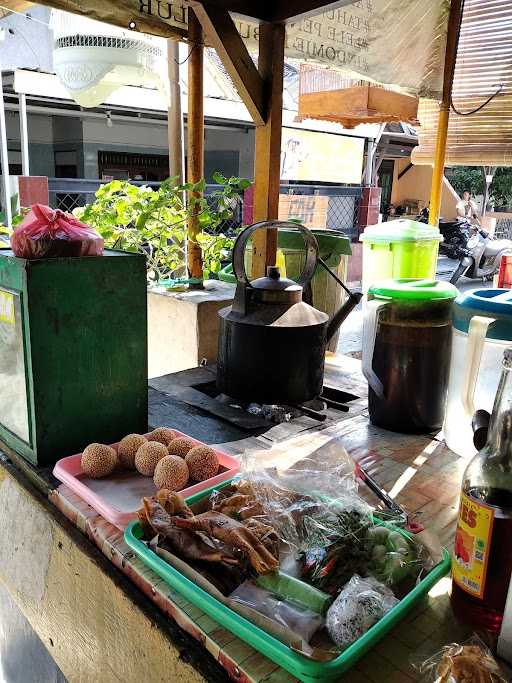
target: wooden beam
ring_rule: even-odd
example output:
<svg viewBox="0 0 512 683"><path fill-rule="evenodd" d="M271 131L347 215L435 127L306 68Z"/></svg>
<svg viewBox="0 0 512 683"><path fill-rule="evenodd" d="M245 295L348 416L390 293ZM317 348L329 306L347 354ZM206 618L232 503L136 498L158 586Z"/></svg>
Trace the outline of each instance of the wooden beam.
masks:
<svg viewBox="0 0 512 683"><path fill-rule="evenodd" d="M385 146L378 151L374 156L373 162L372 181L372 186L377 187L378 183L377 179L380 167L387 153L387 147Z"/></svg>
<svg viewBox="0 0 512 683"><path fill-rule="evenodd" d="M184 6L195 8L197 4L207 5L213 10L223 11L235 14L250 21L268 21L272 13L268 2L262 2L258 3L253 0L182 0Z"/></svg>
<svg viewBox="0 0 512 683"><path fill-rule="evenodd" d="M256 125L264 125L266 110L264 96L263 81L228 11L207 4L197 3L193 5L195 14L202 26L207 43L214 47Z"/></svg>
<svg viewBox="0 0 512 683"><path fill-rule="evenodd" d="M413 166L413 164L412 163L408 163L408 164L398 175L398 180L400 180Z"/></svg>
<svg viewBox="0 0 512 683"><path fill-rule="evenodd" d="M256 128L255 171L255 182L253 215L255 222L278 218L280 178L280 165L282 121L283 86L285 27L281 24L264 24L260 26L258 70L265 84L268 111L265 125ZM254 235L253 244L252 277L259 277L265 274L266 266L275 264L277 247L277 230L257 231Z"/></svg>
<svg viewBox="0 0 512 683"><path fill-rule="evenodd" d="M206 0L205 3L215 11L230 12L254 21L295 23L305 18L318 16L323 12L340 8L352 4L354 0L336 0L332 2L328 0L278 0L257 2L253 0ZM139 3L132 3L128 0L118 0L115 4L116 14L103 12L101 4L90 1L78 3L74 0L37 0L39 4L81 15L86 15L94 19L111 23L124 28L135 18L138 31L151 33L165 37L175 36L186 37L186 30L170 25L155 12L153 17L150 13L134 12L133 4L149 9L151 5L151 0L143 0ZM12 12L24 12L35 4L22 0L3 0L0 17L7 16ZM185 0L184 5L193 6L197 0ZM155 1L154 5L160 4Z"/></svg>
<svg viewBox="0 0 512 683"><path fill-rule="evenodd" d="M34 3L21 0L4 0L4 1L0 10L0 18L3 18L4 16L8 16L12 13L22 13L28 10L32 7Z"/></svg>
<svg viewBox="0 0 512 683"><path fill-rule="evenodd" d="M80 16L85 16L90 19L114 25L126 30L132 22L136 22L133 31L167 38L186 39L187 29L172 25L161 19L156 12L150 15L147 10L151 0L141 0L135 3L137 7L135 13L133 0L117 0L112 4L99 2L95 0L52 0L38 0L37 4L64 11ZM14 6L12 0L2 0L1 4L3 8L10 9ZM31 5L36 3L19 3ZM157 6L155 1L152 6Z"/></svg>
<svg viewBox="0 0 512 683"><path fill-rule="evenodd" d="M188 62L188 105L187 128L187 180L191 183L198 183L204 177L204 117L203 100L204 96L203 77L203 32L200 23L193 10L189 7L188 16L188 31L190 51ZM189 276L202 280L203 274L203 269L201 248L197 241L197 235L200 231L199 209L194 209L188 225L188 262ZM198 192L189 192L189 201L200 196Z"/></svg>

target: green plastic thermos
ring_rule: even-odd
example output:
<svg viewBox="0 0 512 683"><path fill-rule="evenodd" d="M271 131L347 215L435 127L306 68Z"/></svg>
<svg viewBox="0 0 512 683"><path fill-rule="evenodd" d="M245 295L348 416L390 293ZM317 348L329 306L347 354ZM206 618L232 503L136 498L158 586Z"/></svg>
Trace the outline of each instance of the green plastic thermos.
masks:
<svg viewBox="0 0 512 683"><path fill-rule="evenodd" d="M416 278L431 279L435 278L439 243L443 240L438 227L429 225L408 219L398 219L366 227L359 239L363 244L362 268L362 286L365 294L373 284L389 279Z"/></svg>

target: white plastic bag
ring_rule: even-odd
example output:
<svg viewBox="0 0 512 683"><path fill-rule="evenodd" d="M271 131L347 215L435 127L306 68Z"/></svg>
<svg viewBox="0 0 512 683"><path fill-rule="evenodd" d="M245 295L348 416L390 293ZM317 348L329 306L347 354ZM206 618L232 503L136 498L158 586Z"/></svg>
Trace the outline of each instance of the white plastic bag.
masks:
<svg viewBox="0 0 512 683"><path fill-rule="evenodd" d="M388 587L373 577L362 578L358 575L354 575L342 590L327 612L326 621L326 626L330 636L334 643L343 650L360 637L399 602Z"/></svg>

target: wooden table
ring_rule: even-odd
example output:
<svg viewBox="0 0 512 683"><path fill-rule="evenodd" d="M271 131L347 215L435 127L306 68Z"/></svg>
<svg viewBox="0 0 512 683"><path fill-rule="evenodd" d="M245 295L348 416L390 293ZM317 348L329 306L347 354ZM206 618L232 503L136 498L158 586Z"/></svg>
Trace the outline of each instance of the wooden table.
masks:
<svg viewBox="0 0 512 683"><path fill-rule="evenodd" d="M3 522L0 526L0 579L69 681L128 681L149 683L172 680L195 681L239 681L286 683L296 680L220 626L175 593L134 557L122 540L122 534L52 478L47 470L34 468L4 447L5 454L0 463L0 506ZM354 459L361 463L390 494L447 547L452 544L461 474L465 465L438 437L394 434L371 426L366 415L365 385L356 360L345 357L331 357L327 367L327 380L359 396L348 414L331 415L323 426L310 418L268 429L254 437L206 413L197 405L186 374L150 381L150 422L173 426L240 456L248 450L257 451L263 460L293 451L306 455L334 443L342 444ZM449 581L445 579L431 592L431 596L342 679L355 683L400 683L416 680L409 657L432 653L444 644L466 638L469 632L454 621L447 596Z"/></svg>

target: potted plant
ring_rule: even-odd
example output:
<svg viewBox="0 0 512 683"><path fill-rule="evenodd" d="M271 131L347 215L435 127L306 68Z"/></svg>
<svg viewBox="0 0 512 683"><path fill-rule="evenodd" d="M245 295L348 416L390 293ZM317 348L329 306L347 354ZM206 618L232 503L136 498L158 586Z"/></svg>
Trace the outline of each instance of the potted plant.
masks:
<svg viewBox="0 0 512 683"><path fill-rule="evenodd" d="M106 247L146 253L147 259L148 293L148 342L149 378L197 366L205 357L209 362L216 359L218 329L218 310L232 299L231 287L221 283L209 283L207 289L201 292L183 292L185 287L168 288L171 280L187 275L186 262L187 223L192 210L198 212L201 230L197 237L203 253L203 279L214 277L230 254L236 235L236 229L227 234L218 232L225 221L232 218L239 193L250 185L249 181L238 178L226 178L218 173L213 176L218 188L207 197L203 196L206 182L178 184L174 179L167 180L157 189L136 186L124 181L115 180L99 188L94 202L73 212L84 222L95 228L104 237ZM192 192L201 193L186 202L185 197Z"/></svg>
<svg viewBox="0 0 512 683"><path fill-rule="evenodd" d="M235 235L230 236L217 232L222 223L231 218L240 193L250 185L250 181L233 177L228 179L217 172L213 177L219 187L207 197L204 196L205 182L179 184L172 178L165 181L156 189L146 186L135 186L127 181L115 180L100 187L95 194L95 202L73 211L78 218L97 230L105 239L105 247L144 252L147 257L148 284L153 285L170 278L186 275L186 244L188 219L193 210L198 212L201 230L197 238L203 253L203 276L205 280L220 270L222 261L232 247ZM200 194L184 201L189 192Z"/></svg>

